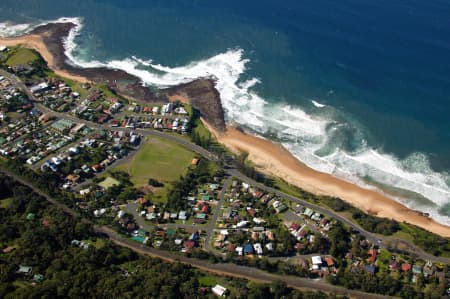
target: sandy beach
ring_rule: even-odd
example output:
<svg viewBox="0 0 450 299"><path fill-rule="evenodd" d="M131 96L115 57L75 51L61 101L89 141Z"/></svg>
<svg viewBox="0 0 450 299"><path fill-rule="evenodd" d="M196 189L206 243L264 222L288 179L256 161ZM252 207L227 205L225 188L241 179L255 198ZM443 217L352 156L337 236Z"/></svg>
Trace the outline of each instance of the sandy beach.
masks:
<svg viewBox="0 0 450 299"><path fill-rule="evenodd" d="M53 56L50 52L46 45L43 41L42 37L38 35L28 35L12 38L0 38L0 45L8 46L9 47L21 45L25 47L31 48L39 52L50 68L57 74L64 77L84 83L90 81L86 78L81 76L75 75L60 69L56 65Z"/></svg>
<svg viewBox="0 0 450 299"><path fill-rule="evenodd" d="M438 223L429 218L423 216L388 197L378 192L366 189L328 174L318 172L308 167L299 161L284 148L267 140L246 134L232 127L227 128L226 133L220 133L210 126L203 120L205 124L220 142L236 152L243 151L247 152L251 161L263 172L277 176L294 185L316 194L333 196L338 197L368 213L382 217L392 218L398 221L411 223L442 236L450 237L450 227ZM61 76L82 82L90 82L87 78L79 75L75 75L58 67L53 55L43 40L42 36L32 34L13 38L0 38L0 45L11 46L21 45L38 51L54 72ZM169 96L171 101L191 102L189 96L183 92Z"/></svg>
<svg viewBox="0 0 450 299"><path fill-rule="evenodd" d="M390 218L402 222L408 222L445 237L450 237L450 227L440 224L429 218L421 215L390 198L376 191L363 188L328 174L315 171L299 161L294 156L281 146L264 139L246 134L232 127L227 128L227 132L223 134L218 133L204 122L213 133L219 142L236 152L243 151L249 154L248 158L254 163L257 168L264 172L281 178L287 182L315 194L339 197L354 206L368 213L382 217Z"/></svg>

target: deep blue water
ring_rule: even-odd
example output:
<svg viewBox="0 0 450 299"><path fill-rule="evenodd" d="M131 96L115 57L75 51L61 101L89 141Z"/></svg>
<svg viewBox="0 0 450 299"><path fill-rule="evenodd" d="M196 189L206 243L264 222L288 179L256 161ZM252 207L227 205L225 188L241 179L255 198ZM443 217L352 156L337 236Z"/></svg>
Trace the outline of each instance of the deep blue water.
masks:
<svg viewBox="0 0 450 299"><path fill-rule="evenodd" d="M450 83L450 1L438 0L384 0L380 1L356 0L212 1L190 0L158 1L141 0L125 1L98 1L90 0L74 1L24 0L20 1L2 0L0 4L0 22L9 21L28 23L65 17L82 17L83 26L75 53L80 59L101 61L122 60L133 55L165 66L182 67L193 61L202 61L231 49L243 49L242 59L250 59L238 82L257 77L261 82L250 89L268 102L271 109L264 110L264 117L284 118L274 111L273 105L277 103L289 104L315 117L329 121L322 134L328 136L320 139L320 130L309 139L303 134L283 131L286 127L278 122L264 129L256 127L251 123L244 124L257 133L269 135L281 142L292 145L289 149L311 166L318 164L301 153L302 149L308 147L317 157L322 157L343 171L405 189L416 183L420 185L410 189L431 199L426 205L436 205L435 210L449 202L450 138L450 98L448 90ZM350 155L364 155L357 162L330 155L338 149ZM380 160L367 155L372 148L396 165L381 165ZM392 173L399 169L412 175L398 174L406 182L398 183L395 176L388 178L384 171ZM423 183L443 191L438 196L429 190L422 190ZM328 106L319 110L311 104L311 99ZM295 116L288 121L300 122L302 118ZM228 118L242 124L243 120L233 119L231 111Z"/></svg>

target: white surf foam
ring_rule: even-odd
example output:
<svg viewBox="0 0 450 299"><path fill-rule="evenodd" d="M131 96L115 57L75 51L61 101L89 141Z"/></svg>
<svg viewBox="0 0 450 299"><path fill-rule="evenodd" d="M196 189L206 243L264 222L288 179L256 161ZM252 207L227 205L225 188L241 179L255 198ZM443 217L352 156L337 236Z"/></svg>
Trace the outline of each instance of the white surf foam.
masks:
<svg viewBox="0 0 450 299"><path fill-rule="evenodd" d="M4 22L0 23L0 37L10 37L19 36L28 33L37 27L48 24L53 23L71 23L75 24L78 29L81 30L81 18L73 18L63 17L55 20L45 21L39 21L31 23L16 24L9 22Z"/></svg>
<svg viewBox="0 0 450 299"><path fill-rule="evenodd" d="M311 100L312 103L315 107L320 108L326 107L326 105L320 103L314 100Z"/></svg>
<svg viewBox="0 0 450 299"><path fill-rule="evenodd" d="M287 149L308 166L320 171L336 175L363 185L362 177L368 176L379 183L415 192L429 199L434 205L425 205L412 200L397 199L411 208L427 212L439 222L450 225L450 217L439 215L438 208L450 202L450 188L447 184L450 180L449 174L433 172L427 158L424 154L414 154L402 161L391 155L385 154L368 146L364 138L357 153L348 153L336 146L322 156L317 155L318 150L327 144L331 135L343 129L345 125L336 123L331 119L325 119L310 115L300 108L279 103L275 104L264 99L254 91L254 87L262 81L257 77L245 81L241 79L250 61L244 57L244 51L240 49L232 49L203 60L195 61L180 67L163 66L152 61L136 57L109 61L84 61L78 58L75 51L77 46L76 39L82 28L81 19L63 19L77 24L64 42L67 56L73 64L83 67L104 67L123 70L140 78L144 84L166 87L189 82L197 78L211 77L216 79L216 86L220 94L227 121L236 123L247 127L258 134L277 137ZM311 101L315 107L322 109L325 105L315 101ZM364 185L369 188L375 187Z"/></svg>

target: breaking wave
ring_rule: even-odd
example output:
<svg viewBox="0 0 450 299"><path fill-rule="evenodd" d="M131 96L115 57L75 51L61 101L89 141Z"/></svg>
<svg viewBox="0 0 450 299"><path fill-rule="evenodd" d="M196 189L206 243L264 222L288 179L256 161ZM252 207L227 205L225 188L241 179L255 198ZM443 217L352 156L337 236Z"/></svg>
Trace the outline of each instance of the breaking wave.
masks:
<svg viewBox="0 0 450 299"><path fill-rule="evenodd" d="M308 112L307 107L292 106L275 100L268 101L255 91L255 86L262 83L260 78L242 79L251 60L245 58L243 49L230 49L206 59L192 62L180 67L165 66L135 56L121 60L101 61L84 61L77 56L77 36L81 33L82 23L80 19L66 19L56 21L69 21L77 24L64 42L67 56L72 64L82 67L104 67L123 70L140 78L144 84L166 87L188 82L203 77L210 77L216 80L216 86L220 94L227 122L239 124L251 132L279 142L296 157L311 168L338 176L369 188L386 187L385 190L396 189L395 196L389 195L411 208L429 213L432 218L450 226L450 215L443 215L438 212L450 202L450 175L446 173L439 173L432 170L427 155L420 153L413 153L405 159L401 160L367 144L367 133L361 125L350 121L342 116L343 112L329 105L325 105L315 101L310 101L315 108ZM24 26L9 30L23 33ZM2 30L0 24L0 35L8 30Z"/></svg>

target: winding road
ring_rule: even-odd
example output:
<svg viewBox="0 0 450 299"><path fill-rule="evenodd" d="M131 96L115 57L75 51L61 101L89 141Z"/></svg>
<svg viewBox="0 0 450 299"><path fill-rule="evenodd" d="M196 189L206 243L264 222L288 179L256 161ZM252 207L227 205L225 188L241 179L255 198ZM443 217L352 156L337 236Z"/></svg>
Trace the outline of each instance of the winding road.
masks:
<svg viewBox="0 0 450 299"><path fill-rule="evenodd" d="M54 205L74 217L80 218L83 223L92 224L95 232L101 233L107 235L110 240L117 245L128 248L138 253L162 259L167 262L178 262L189 265L199 269L213 274L241 278L263 283L270 283L274 281L283 281L289 286L301 290L319 290L325 292L357 298L377 299L380 298L390 298L386 296L354 290L349 290L342 287L332 285L320 279L314 280L306 278L284 275L273 274L251 267L240 266L230 263L222 263L212 264L207 261L192 258L167 251L155 249L133 241L121 235L109 227L96 225L89 220L82 217L75 211L66 206L42 191L26 180L10 171L2 169L2 172L28 187Z"/></svg>

